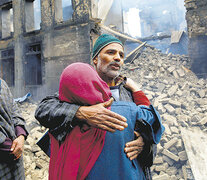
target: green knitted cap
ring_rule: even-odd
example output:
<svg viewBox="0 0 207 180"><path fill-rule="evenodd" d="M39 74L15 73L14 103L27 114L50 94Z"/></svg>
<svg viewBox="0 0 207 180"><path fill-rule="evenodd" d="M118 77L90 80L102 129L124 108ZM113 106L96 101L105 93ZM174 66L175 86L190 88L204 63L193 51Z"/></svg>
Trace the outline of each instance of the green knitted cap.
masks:
<svg viewBox="0 0 207 180"><path fill-rule="evenodd" d="M106 46L112 43L118 43L123 46L122 42L120 40L113 36L108 34L101 34L103 35L99 36L95 43L93 49L93 53L92 58L93 60L95 56L96 57L97 54Z"/></svg>

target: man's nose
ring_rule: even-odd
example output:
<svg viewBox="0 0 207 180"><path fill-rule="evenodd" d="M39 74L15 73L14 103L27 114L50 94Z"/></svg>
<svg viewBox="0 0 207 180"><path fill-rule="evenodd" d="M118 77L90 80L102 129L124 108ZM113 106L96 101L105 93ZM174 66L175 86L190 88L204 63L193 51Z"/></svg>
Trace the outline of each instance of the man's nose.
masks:
<svg viewBox="0 0 207 180"><path fill-rule="evenodd" d="M114 59L116 61L120 62L122 60L120 54L118 53L116 53Z"/></svg>

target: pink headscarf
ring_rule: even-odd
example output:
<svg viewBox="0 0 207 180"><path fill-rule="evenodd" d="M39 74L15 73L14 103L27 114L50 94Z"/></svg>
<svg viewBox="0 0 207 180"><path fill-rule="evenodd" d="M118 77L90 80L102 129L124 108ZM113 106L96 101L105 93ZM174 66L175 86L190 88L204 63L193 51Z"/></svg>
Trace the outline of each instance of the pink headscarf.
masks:
<svg viewBox="0 0 207 180"><path fill-rule="evenodd" d="M106 131L99 129L91 127L87 132L82 133L80 127L76 126L68 135L64 143L59 146L59 142L50 134L51 142L51 154L49 168L49 179L52 180L66 180L64 179L77 180L75 179L81 180L85 179L96 161L102 150L104 143ZM92 66L84 63L73 63L64 69L60 78L59 95L59 100L82 105L93 105L107 101L111 96L110 90L108 86L99 76Z"/></svg>

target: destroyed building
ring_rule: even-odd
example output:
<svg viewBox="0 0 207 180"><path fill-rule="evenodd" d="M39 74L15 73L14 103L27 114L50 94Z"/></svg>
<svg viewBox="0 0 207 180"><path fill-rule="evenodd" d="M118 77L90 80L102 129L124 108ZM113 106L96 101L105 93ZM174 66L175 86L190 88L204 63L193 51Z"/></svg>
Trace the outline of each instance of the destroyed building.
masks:
<svg viewBox="0 0 207 180"><path fill-rule="evenodd" d="M95 35L101 32L106 32L116 35L125 43L127 59L122 72L137 81L152 103L159 111L166 129L165 133L159 146L156 159L152 168L153 174L153 179L192 179L191 167L194 175L199 176L200 171L206 172L206 166L200 167L192 166L195 162L196 166L200 162L192 155L186 154L187 148L183 145L190 140L183 141L181 127L190 130L192 126L201 130L206 134L207 116L206 111L207 90L206 79L197 79L189 69L193 70L199 77L206 77L207 69L206 51L207 43L207 0L173 0L169 0L166 4L159 0L142 1L138 0L129 1L111 0L12 0L0 0L0 77L6 80L16 97L24 96L28 91L32 94L32 98L40 100L46 95L58 91L59 77L62 71L68 64L78 61L90 63L91 50ZM35 144L45 131L44 127L40 126L34 118L34 112L37 106L32 104L32 111L26 103L23 109L23 114L31 130L25 146L26 179L48 179L48 158ZM177 53L182 54L186 47L188 51L190 58L186 55L173 55ZM139 29L135 32L128 29L131 24ZM203 139L198 140L197 130L195 140L201 144ZM195 150L205 147L198 145ZM131 16L136 16L135 20L131 21ZM181 49L180 47L184 47L183 51L178 53ZM199 153L198 158L205 153ZM159 27L162 21L164 26ZM186 12L182 13L184 7ZM140 20L137 24L136 18Z"/></svg>
<svg viewBox="0 0 207 180"><path fill-rule="evenodd" d="M192 71L196 73L198 77L207 77L207 47L207 0L185 0L185 6L187 10L186 17L188 27L189 45L189 56L191 59L192 66L191 67Z"/></svg>
<svg viewBox="0 0 207 180"><path fill-rule="evenodd" d="M92 24L89 18L90 14L90 2L85 0L81 1L76 0L74 1L67 0L64 8L62 0L54 0L56 1L46 0L42 1L38 0L1 0L0 3L1 14L0 23L0 55L1 77L8 83L16 97L20 97L29 92L31 93L34 98L41 98L48 94L53 93L58 90L59 76L63 69L69 64L73 62L80 61L90 63L90 48L91 50L90 32Z"/></svg>
<svg viewBox="0 0 207 180"><path fill-rule="evenodd" d="M42 1L38 0L0 0L0 75L10 86L15 97L20 97L30 92L34 99L39 99L58 90L58 83L60 74L67 65L73 62L80 61L90 63L91 49L94 40L91 34L92 30L100 30L99 33L103 32L98 25L99 22L109 28L104 32L115 33L107 30L116 30L116 32L121 32L121 35L126 34L135 39L139 39L166 51L171 52L182 49L176 44L180 43L183 47L188 45L188 38L183 38L179 34L185 34L179 31L176 39L170 40L172 30L185 30L185 23L183 10L184 6L183 0L170 1L165 4L160 0L145 2L139 0L130 2L126 1L110 0L105 1L101 0L84 1L74 0L46 0ZM185 4L187 11L186 17L188 25L189 47L189 54L192 60L192 69L199 75L206 75L206 53L205 49L206 45L206 11L206 1L197 0L195 1L186 0ZM128 38L124 36L119 36L125 43L136 47L140 45L140 41L132 41ZM163 44L170 44L170 41L174 43L171 47L164 47ZM131 24L138 29L136 32L130 29ZM164 32L165 35L160 36L160 32ZM132 50L126 46L126 50ZM181 21L178 17L182 17ZM130 52L126 51L126 55ZM183 42L181 43L181 37Z"/></svg>

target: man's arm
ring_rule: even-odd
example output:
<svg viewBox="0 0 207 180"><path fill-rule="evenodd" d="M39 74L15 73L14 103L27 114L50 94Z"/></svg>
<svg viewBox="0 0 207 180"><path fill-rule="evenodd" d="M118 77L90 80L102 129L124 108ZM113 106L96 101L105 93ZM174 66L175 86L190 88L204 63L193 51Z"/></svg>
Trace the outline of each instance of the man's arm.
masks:
<svg viewBox="0 0 207 180"><path fill-rule="evenodd" d="M85 122L90 125L94 127L98 128L111 132L115 132L115 130L119 130L121 131L128 126L126 122L127 121L126 118L107 109L109 107L110 107L113 101L113 99L112 97L109 101L95 105L91 106L84 106L80 107L76 114L76 117L81 121Z"/></svg>
<svg viewBox="0 0 207 180"><path fill-rule="evenodd" d="M116 130L122 130L127 127L126 118L115 113L107 109L113 102L112 98L106 102L95 105L89 106L80 106L59 101L58 94L54 95L56 96L51 96L47 97L41 101L35 112L35 117L40 123L42 125L50 129L50 133L59 141L63 141L67 134L72 130L73 126L79 122L84 122L92 126L112 132Z"/></svg>
<svg viewBox="0 0 207 180"><path fill-rule="evenodd" d="M38 106L35 112L35 117L40 124L45 127L50 129L50 133L59 141L62 142L70 131L72 130L72 121L74 118L76 113L80 106L79 105L71 104L65 102L61 102L58 97L58 96L57 92L56 94L52 96L48 96L41 101Z"/></svg>

